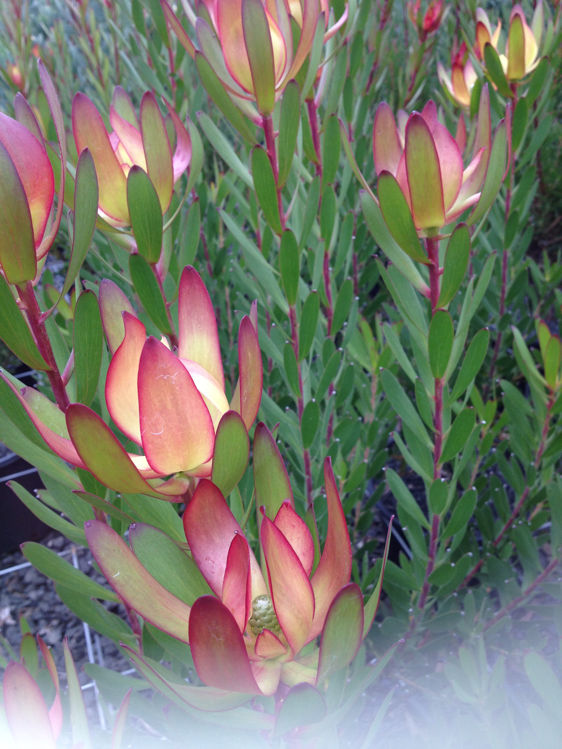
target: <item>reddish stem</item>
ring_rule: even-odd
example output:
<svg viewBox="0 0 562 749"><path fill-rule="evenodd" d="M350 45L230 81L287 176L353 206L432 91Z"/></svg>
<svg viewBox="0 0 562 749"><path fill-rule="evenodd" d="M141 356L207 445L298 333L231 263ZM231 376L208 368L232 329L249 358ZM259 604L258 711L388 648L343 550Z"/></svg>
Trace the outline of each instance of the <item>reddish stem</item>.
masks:
<svg viewBox="0 0 562 749"><path fill-rule="evenodd" d="M61 375L59 371L36 297L32 282L28 281L24 286L18 286L18 292L26 313L30 329L40 352L48 367L47 374L57 404L61 410L65 411L69 404L69 401Z"/></svg>
<svg viewBox="0 0 562 749"><path fill-rule="evenodd" d="M440 460L442 452L443 434L443 381L441 377L434 377L434 412L433 423L435 435L433 453L433 475L435 481L441 477L441 467ZM432 318L437 310L440 291L440 281L441 271L439 261L439 240L429 236L425 241L429 264L430 297ZM434 514L432 520L428 557L424 580L418 606L420 610L424 608L430 588L429 578L434 568L437 551L440 523L440 515Z"/></svg>
<svg viewBox="0 0 562 749"><path fill-rule="evenodd" d="M281 190L279 186L279 173L274 131L272 117L269 115L262 118L262 125L264 132L267 154L271 164L275 182L278 207L282 231L285 229L286 219L283 208Z"/></svg>

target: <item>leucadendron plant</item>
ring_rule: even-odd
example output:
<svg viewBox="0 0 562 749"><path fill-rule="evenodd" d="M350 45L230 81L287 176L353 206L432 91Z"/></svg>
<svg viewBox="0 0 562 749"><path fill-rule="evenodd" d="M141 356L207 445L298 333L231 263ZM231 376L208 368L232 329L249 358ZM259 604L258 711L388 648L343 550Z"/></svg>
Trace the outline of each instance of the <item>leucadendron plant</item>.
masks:
<svg viewBox="0 0 562 749"><path fill-rule="evenodd" d="M247 703L267 713L273 733L277 722L283 722L293 700L291 689L312 706L326 705L332 679L354 659L375 618L381 591L389 539L376 586L365 603L360 587L351 581L352 553L346 522L330 460L324 464L327 524L326 539L319 556L317 528L310 529L296 510L287 471L272 435L262 423L257 425L253 444L256 517L252 521L246 513L241 527L217 485L208 480L200 480L182 515L187 547L162 534L156 545L168 551L159 559L148 549L156 531L143 523L130 526L128 544L106 523L96 519L85 523L86 538L95 560L131 616L137 615L138 648L125 647L140 670L158 690L175 692L183 704L202 709L213 700L216 709ZM170 671L164 673L141 649L143 621L189 647L200 685L180 683ZM255 696L275 697L273 714L267 707L268 702L255 702ZM339 708L354 689L352 681L340 695ZM255 531L258 537L256 553L250 544Z"/></svg>
<svg viewBox="0 0 562 749"><path fill-rule="evenodd" d="M0 440L38 469L42 486L34 494L12 480L10 486L23 504L90 558L101 578L93 579L38 542L22 544L24 557L51 579L63 604L121 651L136 671L131 676L91 663L85 669L103 697L98 708L112 727L111 710L132 690L116 724L131 745L285 747L442 745L451 739L518 747L534 734L545 747L558 739L557 632L560 586L556 577L562 545L560 465L560 261L557 254L558 134L560 6L540 1L483 12L474 0L452 4L299 0L51 2L28 15L13 1L0 10L7 46L0 63L17 95L12 108L0 90L0 337L33 378L32 383L3 368L0 379ZM42 670L26 633L21 653L4 658L6 734L23 744L40 729L46 746L111 742L106 728L79 731L73 685L68 713L45 648ZM36 77L24 61L36 37L43 61ZM453 48L451 77L436 60Z"/></svg>

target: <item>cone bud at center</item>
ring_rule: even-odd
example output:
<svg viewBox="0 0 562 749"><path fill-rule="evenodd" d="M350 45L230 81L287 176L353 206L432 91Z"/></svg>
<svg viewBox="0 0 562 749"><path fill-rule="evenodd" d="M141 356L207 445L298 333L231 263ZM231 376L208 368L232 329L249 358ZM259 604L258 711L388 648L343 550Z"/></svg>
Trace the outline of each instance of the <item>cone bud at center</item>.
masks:
<svg viewBox="0 0 562 749"><path fill-rule="evenodd" d="M265 628L276 634L280 633L280 627L270 596L263 594L256 597L252 602L252 614L248 622L251 632L257 637Z"/></svg>

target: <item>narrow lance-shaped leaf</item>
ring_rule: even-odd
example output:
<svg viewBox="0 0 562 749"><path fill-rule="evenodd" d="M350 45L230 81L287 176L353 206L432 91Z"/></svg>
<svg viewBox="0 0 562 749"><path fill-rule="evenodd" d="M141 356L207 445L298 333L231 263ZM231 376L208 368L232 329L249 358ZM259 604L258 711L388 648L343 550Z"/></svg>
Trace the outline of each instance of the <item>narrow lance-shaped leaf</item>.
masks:
<svg viewBox="0 0 562 749"><path fill-rule="evenodd" d="M311 579L315 600L314 620L311 637L319 634L322 629L328 609L338 591L349 582L351 571L351 547L345 517L331 464L331 458L326 458L324 465L324 475L328 512L328 530L325 545L318 566Z"/></svg>
<svg viewBox="0 0 562 749"><path fill-rule="evenodd" d="M257 507L265 507L266 515L271 519L275 517L283 502L287 500L294 506L293 495L286 467L273 437L265 424L259 423L256 427L254 439L253 460L255 490Z"/></svg>
<svg viewBox="0 0 562 749"><path fill-rule="evenodd" d="M445 222L444 194L442 176L435 141L424 118L419 114L415 113L410 116L406 127L405 142L405 156L408 188L410 193L411 209L415 225L419 228L425 229L442 227Z"/></svg>
<svg viewBox="0 0 562 749"><path fill-rule="evenodd" d="M423 252L416 230L411 211L399 185L394 176L388 172L383 172L379 175L378 184L378 195L380 203L380 208L385 222L392 236L402 250L414 260L427 264L427 257Z"/></svg>
<svg viewBox="0 0 562 749"><path fill-rule="evenodd" d="M166 212L169 206L173 190L173 174L172 155L165 123L155 98L151 92L147 92L143 96L140 109L140 117L142 140L149 178L159 198L162 214Z"/></svg>
<svg viewBox="0 0 562 749"><path fill-rule="evenodd" d="M72 657L68 644L68 640L65 638L63 645L65 665L67 679L70 708L70 722L72 730L72 737L73 743L86 749L90 749L91 745L90 734L84 700L75 664Z"/></svg>
<svg viewBox="0 0 562 749"><path fill-rule="evenodd" d="M35 278L37 270L32 220L24 187L17 170L7 150L0 141L0 202L3 210L0 225L0 263L5 277L11 283L23 283ZM40 149L39 142L36 149ZM30 138L34 137L28 134Z"/></svg>
<svg viewBox="0 0 562 749"><path fill-rule="evenodd" d="M468 265L471 244L469 232L465 224L459 224L453 232L448 242L445 256L443 274L441 282L441 289L437 307L446 307L454 297L461 285L464 279Z"/></svg>
<svg viewBox="0 0 562 749"><path fill-rule="evenodd" d="M220 489L224 496L228 496L243 476L248 464L250 447L248 435L243 421L239 414L234 411L229 411L221 418L216 433L213 457L212 482Z"/></svg>
<svg viewBox="0 0 562 749"><path fill-rule="evenodd" d="M268 573L271 595L276 614L283 632L294 654L298 653L311 638L311 630L315 608L315 596L308 576L294 550L282 532L264 514L261 525L260 536Z"/></svg>
<svg viewBox="0 0 562 749"><path fill-rule="evenodd" d="M97 215L99 195L98 183L93 158L88 149L84 149L79 157L76 171L74 199L73 234L71 256L65 280L61 294L61 298L67 293L77 276L87 254L94 232Z"/></svg>
<svg viewBox="0 0 562 749"><path fill-rule="evenodd" d="M81 293L76 305L74 324L74 359L77 390L77 400L88 406L93 400L96 394L102 359L103 335L102 326L98 302L95 294L91 291L86 291Z"/></svg>
<svg viewBox="0 0 562 749"><path fill-rule="evenodd" d="M266 220L271 227L277 234L281 234L282 229L277 196L276 179L268 156L264 149L256 145L252 152L252 174L254 186L257 198Z"/></svg>
<svg viewBox="0 0 562 749"><path fill-rule="evenodd" d="M190 612L190 607L171 594L150 575L119 535L104 522L92 520L85 523L85 531L90 549L103 574L119 596L123 600L146 620L163 631L184 642L188 643L188 627Z"/></svg>
<svg viewBox="0 0 562 749"><path fill-rule="evenodd" d="M241 4L242 26L244 38L258 110L265 116L270 115L273 110L275 102L275 84L274 53L269 25L264 4L259 0L242 0Z"/></svg>
<svg viewBox="0 0 562 749"><path fill-rule="evenodd" d="M279 168L278 183L279 188L283 187L289 175L296 148L297 138L300 120L300 93L298 85L295 81L290 81L285 88L281 104L281 108L278 143L278 164Z"/></svg>
<svg viewBox="0 0 562 749"><path fill-rule="evenodd" d="M364 621L363 598L359 586L354 583L350 583L341 590L334 599L328 611L321 639L317 680L318 684L331 673L345 667L353 660L362 642Z"/></svg>
<svg viewBox="0 0 562 749"><path fill-rule="evenodd" d="M161 332L167 335L172 333L171 325L166 310L166 304L157 281L154 275L152 268L142 255L136 254L129 257L129 268L132 281L135 289L138 294L144 308L152 321Z"/></svg>
<svg viewBox="0 0 562 749"><path fill-rule="evenodd" d="M133 166L129 172L127 179L127 199L132 229L139 253L151 264L155 264L160 257L162 246L162 232L163 228L161 207L157 193L149 177L141 167Z"/></svg>
<svg viewBox="0 0 562 749"><path fill-rule="evenodd" d="M451 353L454 336L454 331L452 319L448 312L441 310L437 310L433 316L430 325L428 339L428 345L429 359L432 372L435 378L443 378L446 371Z"/></svg>

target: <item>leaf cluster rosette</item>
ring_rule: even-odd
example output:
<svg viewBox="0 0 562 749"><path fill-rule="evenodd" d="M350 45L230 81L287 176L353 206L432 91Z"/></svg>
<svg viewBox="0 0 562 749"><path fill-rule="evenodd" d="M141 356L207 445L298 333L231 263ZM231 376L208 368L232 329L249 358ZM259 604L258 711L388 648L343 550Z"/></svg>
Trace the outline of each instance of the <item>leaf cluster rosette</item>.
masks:
<svg viewBox="0 0 562 749"><path fill-rule="evenodd" d="M191 160L191 138L186 128L173 108L165 101L169 117L163 118L154 95L150 91L143 94L138 117L129 95L118 85L114 91L109 113L109 119L112 130L108 132L101 116L93 102L83 93L76 93L72 107L72 127L78 154L87 148L93 157L99 184L99 215L115 227L128 226L131 222L127 188L129 174L134 174L136 168L142 169L148 176L157 194L162 214L169 209L175 183L188 168Z"/></svg>
<svg viewBox="0 0 562 749"><path fill-rule="evenodd" d="M238 414L245 430L250 428L257 414L261 398L262 368L255 311L242 319L239 332L239 378L231 398L227 399L216 320L210 297L198 273L191 267L186 267L180 279L178 309L178 347L174 352L169 341L147 336L145 326L135 314L132 305L116 285L109 281L102 282L100 293L101 316L112 355L105 384L105 399L110 416L122 433L142 449L142 454L127 452L115 434L95 411L80 403L71 404L64 413L44 395L31 387L17 388L9 382L46 444L68 463L88 470L102 483L117 491L149 494L158 498L174 500L181 496L191 483L189 478L211 475L216 432L223 416L232 410Z"/></svg>
<svg viewBox="0 0 562 749"><path fill-rule="evenodd" d="M275 695L281 683L289 687L303 682L318 686L332 671L342 669L354 658L376 615L383 574L366 605L358 585L350 582L352 558L350 541L342 505L329 458L323 464L328 518L326 540L318 560L313 534L296 509L285 466L271 434L263 424L257 425L254 443L256 499L259 504L268 495L258 514L260 555L256 557L244 532L217 486L208 480L201 480L187 505L182 521L192 559L208 586L209 594L198 596L190 606L176 598L151 576L135 555L136 528L131 529L132 550L106 523L91 520L84 525L88 544L106 579L126 604L153 625L189 644L197 673L207 687L250 695Z"/></svg>
<svg viewBox="0 0 562 749"><path fill-rule="evenodd" d="M328 29L330 10L328 0L200 0L190 18L195 28L197 48L185 32L169 4L162 0L162 6L168 22L189 54L197 60L202 57L216 76L220 84L241 109L255 121L259 119L252 104L256 105L259 114L265 117L270 116L277 101L290 81L294 79L306 63L318 35L327 40L347 19L347 9L337 23Z"/></svg>

